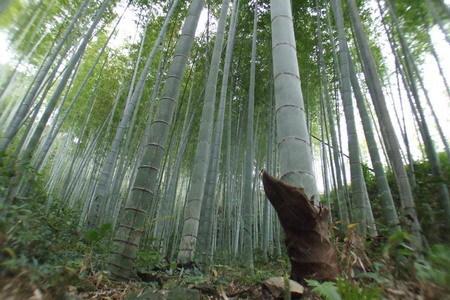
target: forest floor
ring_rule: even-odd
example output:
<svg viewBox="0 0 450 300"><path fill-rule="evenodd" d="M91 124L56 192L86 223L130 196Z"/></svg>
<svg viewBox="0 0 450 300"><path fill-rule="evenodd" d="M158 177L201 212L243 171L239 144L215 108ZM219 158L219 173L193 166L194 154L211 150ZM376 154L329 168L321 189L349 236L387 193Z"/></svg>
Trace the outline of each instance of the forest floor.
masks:
<svg viewBox="0 0 450 300"><path fill-rule="evenodd" d="M31 300L50 299L66 299L70 300L81 299L144 299L155 300L166 299L170 300L197 299L326 299L334 300L345 299L450 299L448 290L433 284L420 282L413 280L394 280L393 282L381 281L381 276L377 279L370 278L338 279L337 283L331 282L319 283L312 281L306 286L302 296L298 293L290 292L281 284L267 284L268 279L275 275L285 271L280 269L264 270L257 270L253 273L235 267L223 266L216 266L207 274L191 270L183 274L179 270L175 272L167 272L160 270L145 274L142 281L126 282L128 283L111 281L106 272L98 271L89 272L62 267L55 273L50 275L44 271L38 271L32 268L23 268L19 271L2 274L0 281L0 299L27 299ZM369 272L369 277L375 276Z"/></svg>
<svg viewBox="0 0 450 300"><path fill-rule="evenodd" d="M110 226L103 226L99 230L79 231L77 213L55 203L49 207L38 197L32 201L0 207L0 299L22 300L61 299L239 299L287 299L298 294L290 294L286 286L289 268L286 255L264 261L257 255L254 272L231 263L215 264L205 273L196 268L185 269L164 262L157 252L150 249L139 253L137 262L140 280L124 283L110 280L106 271L110 235ZM380 242L374 240L362 250L350 226L347 236L337 243L342 276L335 282L318 282L311 280L304 284L305 292L301 299L329 299L334 300L359 299L450 299L450 270L450 248L443 246L434 247L427 260L416 258L406 245L407 234L400 232L393 235L380 246ZM273 282L274 277L278 278L278 284Z"/></svg>
<svg viewBox="0 0 450 300"><path fill-rule="evenodd" d="M72 210L58 200L50 201L38 181L34 184L32 196L7 205L1 204L7 187L0 175L0 300L81 299L223 299L289 299L299 295L301 287L291 287L292 295L288 290L289 263L285 253L264 259L261 255L255 255L255 269L251 271L231 259L231 255L222 254L208 270L201 272L198 268L185 269L165 261L158 251L151 247L152 241L145 242L143 249L138 254L136 265L140 280L124 283L110 280L106 271L112 232L110 225L104 225L96 230L80 230L78 211ZM312 280L305 282L302 299L346 300L385 299L403 299L407 300L422 299L450 299L450 246L441 244L434 245L420 256L409 247L409 236L406 232L400 231L367 241L362 242L355 233L355 226L349 225L343 235L333 237L339 257L340 276L335 282L319 282Z"/></svg>

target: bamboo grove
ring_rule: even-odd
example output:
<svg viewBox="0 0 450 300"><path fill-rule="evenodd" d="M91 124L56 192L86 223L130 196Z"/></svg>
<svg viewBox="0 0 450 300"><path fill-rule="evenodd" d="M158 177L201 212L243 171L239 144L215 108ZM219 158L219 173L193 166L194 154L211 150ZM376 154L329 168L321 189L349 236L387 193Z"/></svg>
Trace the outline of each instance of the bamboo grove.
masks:
<svg viewBox="0 0 450 300"><path fill-rule="evenodd" d="M8 63L1 66L0 97L0 167L14 170L8 177L8 189L0 191L0 202L5 205L30 199L30 184L37 176L43 181L48 198L48 206L57 201L79 212L79 228L96 229L109 224L113 229L108 268L115 279L128 280L135 276L134 264L141 251L153 248L169 261L187 265L237 262L253 268L254 260L280 256L283 251L283 233L275 211L265 196L260 177L261 169L289 184L303 188L309 199L331 209L329 221L335 225L336 236L350 224L357 224L358 232L362 237L374 237L401 229L412 235L412 248L421 251L431 243L445 240L450 224L449 168L442 168L442 161L450 161L448 121L441 118L437 107L449 107L450 93L448 71L442 61L450 45L450 11L444 0L294 0L249 1L237 0L148 1L86 0L68 1L54 0L0 1L0 26L5 35L5 47L12 55ZM429 162L433 197L423 197L415 166L418 159ZM425 57L433 58L440 98L431 94L422 70ZM443 47L436 49L432 33L442 39ZM123 26L131 27L125 39L120 33ZM430 219L435 220L437 227L429 227ZM135 18L131 26L127 18L130 14Z"/></svg>

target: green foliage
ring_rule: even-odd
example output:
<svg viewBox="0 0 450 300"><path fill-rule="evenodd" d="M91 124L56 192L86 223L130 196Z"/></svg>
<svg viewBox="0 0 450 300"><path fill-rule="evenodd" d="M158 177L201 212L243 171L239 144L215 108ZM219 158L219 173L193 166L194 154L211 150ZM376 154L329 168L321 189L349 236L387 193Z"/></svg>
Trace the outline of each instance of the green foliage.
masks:
<svg viewBox="0 0 450 300"><path fill-rule="evenodd" d="M381 290L378 286L373 286L364 282L359 283L352 282L341 278L337 280L336 285L340 294L342 299L349 300L370 300L381 299Z"/></svg>
<svg viewBox="0 0 450 300"><path fill-rule="evenodd" d="M90 244L94 245L99 243L100 242L107 236L112 233L112 225L110 224L103 224L97 229L92 229L88 230L84 233L84 237L86 241Z"/></svg>
<svg viewBox="0 0 450 300"><path fill-rule="evenodd" d="M284 276L287 270L289 269L285 262L280 260L276 260L271 262L265 263L255 262L255 266L254 271L250 271L246 266L228 265L217 265L211 266L212 273L218 275L214 275L216 283L226 285L232 282L236 282L242 285L254 285L259 284L263 281L269 278L273 277L277 277Z"/></svg>
<svg viewBox="0 0 450 300"><path fill-rule="evenodd" d="M254 272L247 273L248 275L242 278L242 283L251 285L253 284L257 284L263 281L268 278L273 277L273 270L267 270L259 269L255 269Z"/></svg>
<svg viewBox="0 0 450 300"><path fill-rule="evenodd" d="M433 25L424 0L398 0L394 1L390 0L395 10L395 12L400 21L400 26L415 59L419 62L423 60L423 54L426 53L429 41L428 29Z"/></svg>
<svg viewBox="0 0 450 300"><path fill-rule="evenodd" d="M39 175L31 170L31 198L0 207L0 275L11 276L27 272L30 281L48 289L60 289L68 285L82 286L84 278L105 267L112 227L109 223L94 230L83 231L79 226L80 211L68 208L67 204L47 196ZM314 292L327 299L380 299L380 286L387 285L392 278L412 279L414 272L420 281L429 282L444 287L450 286L448 269L450 253L448 246L440 245L433 246L427 256L419 259L410 247L410 235L403 231L396 231L381 245L371 245L376 251L370 253L375 260L369 272L359 274L355 280L338 279L336 283L308 281ZM139 47L139 33L142 28L142 23L137 27L135 42L125 42L120 49L109 48L101 58L63 127L62 132L73 132L84 146L109 115L116 94L121 84L125 90L118 103L109 132L102 137L102 147L109 144L120 119ZM51 45L67 26L71 16L83 0L28 1L16 0L0 18L0 28L10 28L8 38L17 57L28 54L41 37L42 42L26 63L37 68ZM302 88L312 132L318 135L320 76L317 66L317 18L321 19L319 29L323 33L326 69L323 75L332 80L335 72L332 59L333 29L329 31L325 12L327 4L322 8L324 14L318 15L314 0L292 1ZM245 109L248 96L251 30L254 2L241 1L241 10L232 69L233 83L230 87L233 124L245 124ZM417 183L415 197L419 216L425 235L431 243L448 241L436 188L441 179L432 177L428 162L421 161L414 164ZM268 132L269 126L265 116L272 108L270 101L271 59L270 13L266 2L260 1L260 20L258 26L257 77L268 84L257 84L255 115L260 118L255 132ZM210 277L195 270L174 283L189 285L212 281L216 284L238 282L243 285L257 285L269 277L285 275L289 267L285 256L268 264L256 254L256 271L250 272L243 266L213 266L224 271ZM415 57L420 58L429 41L427 27L433 25L422 0L399 0L394 2L405 37ZM193 91L194 107L201 109L203 82L207 72L214 39L212 27L207 36L196 40L192 57L192 74L184 79L185 89L180 98L177 116L184 114L189 82L195 82ZM103 21L103 26L89 44L62 110L66 110L108 37L108 28L115 14L111 8ZM162 19L156 15L168 8L167 1L132 0L131 4L137 12L140 21L150 19L142 56L146 58L161 27ZM171 33L163 44L161 54L155 61L143 92L143 99L148 99L151 93L159 60L165 55L170 56L189 2L181 1L180 7L171 27ZM372 15L367 1L358 1L379 69L384 72L383 55L377 44L379 31L373 25ZM154 269L167 266L158 250L150 248L138 251L136 264L139 269ZM373 173L364 165L364 173L376 220L382 220L381 208ZM88 25L99 2L94 0L78 23L66 46L72 45ZM0 203L7 192L8 184L16 171L0 158ZM137 144L148 115L146 108L149 104L144 100L137 109L136 123L132 144ZM258 164L265 159L267 140L257 135L260 145L256 155ZM188 170L197 136L193 136L190 141L184 165ZM215 252L216 261L230 262L231 253L220 249ZM401 207L392 172L389 172L389 179L397 207ZM449 182L450 164L441 154L441 160L446 182ZM211 15L217 16L221 1L208 1ZM23 73L18 75L25 78L21 84L28 87L32 75ZM176 132L182 122L181 117L176 117L172 131ZM236 157L246 150L237 146ZM89 114L90 118L82 135L81 131ZM171 273L177 267L173 264L168 267ZM192 132L197 132L198 116ZM15 95L10 95L8 100L15 100ZM143 59L137 69L143 68ZM124 157L130 153L124 149ZM235 130L241 138L242 132Z"/></svg>
<svg viewBox="0 0 450 300"><path fill-rule="evenodd" d="M409 245L411 238L410 234L402 230L398 230L389 236L387 244L384 247L383 255L387 258L394 258L395 262L399 258L412 256L414 253L413 249Z"/></svg>
<svg viewBox="0 0 450 300"><path fill-rule="evenodd" d="M319 282L315 280L305 280L312 289L312 291L327 300L373 300L381 298L381 291L378 287L374 287L368 284L364 284L340 278L335 282L326 281L324 282Z"/></svg>
<svg viewBox="0 0 450 300"><path fill-rule="evenodd" d="M447 289L450 292L450 272L449 268L450 264L450 247L446 245L433 245L429 251L426 259L420 259L414 263L416 272L417 278L422 281L428 281Z"/></svg>
<svg viewBox="0 0 450 300"><path fill-rule="evenodd" d="M33 174L31 199L0 207L0 276L12 276L25 272L27 280L54 296L62 298L68 286L75 286L78 292L96 290L95 286L92 282L92 276L105 267L112 227L109 223L96 229L84 231L79 228L79 212L71 209L56 199L48 204L49 199L43 191L40 177ZM374 262L369 272L361 273L354 279L339 278L336 282L320 282L312 280L306 280L313 292L325 299L368 300L381 298L383 288L390 287L393 279L415 280L414 273L420 282L435 284L445 290L450 284L450 275L448 269L450 262L450 247L443 245L434 245L425 257L417 259L416 255L408 245L410 241L410 235L403 231L398 231L390 235L383 244L377 246L379 250L369 253ZM244 267L213 265L209 273L201 273L198 269L190 270L179 269L174 265L167 266L158 251L149 247L138 252L137 267L141 270L167 270L154 272L156 279L163 272L170 276L167 282L163 282L163 287L169 289L179 286L205 285L220 288L230 285L258 286L267 278L286 275L288 268L286 256L265 264L262 258L257 256L254 273ZM4 168L4 174L9 174Z"/></svg>
<svg viewBox="0 0 450 300"><path fill-rule="evenodd" d="M136 264L137 268L148 268L152 269L158 265L162 262L162 258L160 253L158 251L154 250L140 250L137 255L137 259Z"/></svg>
<svg viewBox="0 0 450 300"><path fill-rule="evenodd" d="M1 276L11 276L25 272L32 283L38 284L43 289L58 289L71 283L79 275L75 275L83 267L83 258L82 254L84 246L79 240L77 226L78 220L75 213L69 210L59 207L55 204L50 207L48 214L42 203L33 199L28 203L23 203L0 207L0 262ZM54 290L55 295L59 295L60 290Z"/></svg>
<svg viewBox="0 0 450 300"><path fill-rule="evenodd" d="M70 209L63 203L56 199L51 202L42 189L42 184L39 177L34 174L31 183L30 198L23 200L17 200L14 204L0 205L0 277L10 277L19 274L30 284L35 284L55 297L62 297L65 288L70 285L79 287L81 290L92 289L92 285L88 282L87 277L105 267L106 255L109 249L109 239L111 232L111 225L107 224L102 226L97 230L90 230L85 232L79 228L79 211Z"/></svg>
<svg viewBox="0 0 450 300"><path fill-rule="evenodd" d="M416 185L414 189L415 201L419 219L424 234L430 244L449 242L449 235L445 228L446 221L443 213L443 209L440 204L439 193L439 188L438 184L442 182L442 180L432 175L431 167L427 160L414 161L414 173L416 181ZM379 201L379 194L377 189L375 176L367 167L363 167L364 175L367 188L371 202L375 220L383 220L381 201ZM387 170L387 176L396 207L401 207L398 191L394 176L391 170ZM443 181L450 185L450 164L444 152L439 154L441 166L443 172ZM386 223L384 219L378 227L382 229L382 232L388 232L382 226ZM392 242L396 239L401 237L398 232L397 235Z"/></svg>
<svg viewBox="0 0 450 300"><path fill-rule="evenodd" d="M339 295L338 289L335 283L333 282L327 281L323 282L319 282L315 280L306 280L306 281L311 288L312 286L312 291L327 300L340 300L342 299L340 293Z"/></svg>
<svg viewBox="0 0 450 300"><path fill-rule="evenodd" d="M22 10L23 10L24 4L25 1L10 1L10 2L6 10L1 13L0 24L0 28L4 28L9 26L19 17Z"/></svg>
<svg viewBox="0 0 450 300"><path fill-rule="evenodd" d="M39 262L43 262L59 258L49 256L49 253L56 252L62 252L66 255L71 255L71 249L76 251L79 246L73 237L78 235L76 227L77 221L74 214L67 210L62 208L50 214L41 213L42 208L35 205L21 204L19 205L12 205L7 208L3 208L1 212L2 218L2 227L7 229L8 237L7 241L15 253L26 255L32 260L36 260ZM8 224L16 224L12 226L8 226Z"/></svg>

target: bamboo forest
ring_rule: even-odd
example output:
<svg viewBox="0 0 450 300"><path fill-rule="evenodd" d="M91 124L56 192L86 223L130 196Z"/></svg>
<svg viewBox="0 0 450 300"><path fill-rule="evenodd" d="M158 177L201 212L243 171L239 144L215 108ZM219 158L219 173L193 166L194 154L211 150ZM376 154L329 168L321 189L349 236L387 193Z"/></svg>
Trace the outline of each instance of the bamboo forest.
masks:
<svg viewBox="0 0 450 300"><path fill-rule="evenodd" d="M410 300L450 300L450 0L0 0L0 300L151 299L308 299L341 300L401 299Z"/></svg>

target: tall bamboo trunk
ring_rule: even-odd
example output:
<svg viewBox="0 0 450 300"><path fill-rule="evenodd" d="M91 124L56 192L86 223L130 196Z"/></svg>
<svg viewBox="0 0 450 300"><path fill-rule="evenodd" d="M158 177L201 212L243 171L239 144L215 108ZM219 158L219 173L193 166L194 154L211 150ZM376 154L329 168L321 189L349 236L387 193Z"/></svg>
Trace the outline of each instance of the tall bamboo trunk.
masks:
<svg viewBox="0 0 450 300"><path fill-rule="evenodd" d="M350 75L349 59L349 52L345 34L344 22L342 12L342 4L340 0L333 0L331 3L333 10L333 14L335 18L338 35L339 45L339 64L340 88L347 128L348 145L350 160L351 185L352 193L352 204L354 211L354 220L360 224L359 229L360 234L365 236L367 223L370 207L368 205L367 192L362 171L361 162L361 157L359 149L359 143L356 128L355 118L353 110Z"/></svg>
<svg viewBox="0 0 450 300"><path fill-rule="evenodd" d="M391 120L382 88L380 77L379 77L374 58L369 45L368 39L363 29L361 20L354 0L348 0L351 19L355 34L358 46L360 50L363 69L366 81L376 113L388 157L393 169L399 191L400 198L402 206L402 213L411 220L409 226L414 238L414 244L417 249L422 249L422 244L421 229L418 219L411 187L402 159L400 152L400 146Z"/></svg>
<svg viewBox="0 0 450 300"><path fill-rule="evenodd" d="M131 121L136 112L136 107L138 107L140 102L145 83L155 56L160 48L160 45L166 33L172 16L178 4L178 0L174 0L166 16L158 36L153 45L153 47L147 58L143 69L140 74L138 81L135 87L131 86L132 93L126 104L112 143L111 148L107 155L102 167L98 184L95 192L92 197L91 205L88 216L87 223L88 228L93 228L97 226L100 220L100 212L106 205L111 187L112 174L118 154L120 146L128 129L133 125Z"/></svg>
<svg viewBox="0 0 450 300"><path fill-rule="evenodd" d="M243 261L250 269L254 269L253 248L253 244L252 229L254 216L252 212L253 199L252 194L253 189L252 184L253 178L252 174L254 167L255 146L254 129L254 117L256 74L257 28L258 15L256 3L254 9L253 34L251 56L251 60L250 79L247 115L246 133L245 152L243 175L243 195L242 199L243 205L242 215L243 223Z"/></svg>
<svg viewBox="0 0 450 300"><path fill-rule="evenodd" d="M326 68L323 52L323 48L320 30L319 28L318 33L319 43L318 47L319 55L319 66L321 77L321 85L323 89L325 103L323 104L325 108L324 114L326 115L326 120L329 126L328 126L331 139L332 154L332 158L335 170L337 189L336 195L338 208L338 216L344 227L350 222L350 212L348 204L348 194L346 189L344 169L345 169L341 159L341 147L336 130L340 128L338 123L336 127L333 109L333 104L330 95L331 91L329 89ZM329 34L332 35L331 28L331 22L329 14L327 14L327 26ZM333 51L333 62L335 65L335 71L339 68L335 51ZM334 40L333 45L334 47Z"/></svg>
<svg viewBox="0 0 450 300"><path fill-rule="evenodd" d="M151 121L149 137L133 183L133 187L127 199L113 239L113 247L109 262L111 273L113 277L123 280L127 280L135 276L134 264L143 232L146 213L158 182L157 178L163 157L176 102L179 95L181 82L193 42L200 14L203 7L203 0L193 0L191 4L179 38L176 44L172 62L169 67L164 87L155 118Z"/></svg>
<svg viewBox="0 0 450 300"><path fill-rule="evenodd" d="M351 62L351 57L349 57L350 73L352 85L356 100L358 110L360 115L365 136L373 168L374 168L376 182L379 194L382 201L382 207L385 219L388 225L392 230L400 228L399 220L388 182L382 162L374 134L369 114L367 110L366 103L359 84L353 64Z"/></svg>
<svg viewBox="0 0 450 300"><path fill-rule="evenodd" d="M202 223L199 229L199 234L198 247L202 250L199 256L203 264L208 265L212 261L213 255L212 240L214 233L212 225L214 221L214 214L217 201L215 201L217 188L216 188L219 169L219 163L221 155L222 141L224 127L225 109L228 89L228 85L234 45L235 34L237 25L239 8L239 0L234 0L233 7L227 41L226 52L224 62L219 104L214 129L214 139L212 147L204 194L204 205L202 205L201 219ZM230 201L230 199L225 198L224 201Z"/></svg>
<svg viewBox="0 0 450 300"><path fill-rule="evenodd" d="M293 280L301 281L306 278L325 279L333 279L337 274L336 254L329 240L327 227L328 217L328 209L315 207L312 203L319 200L313 168L312 154L301 88L290 0L271 0L271 10L273 73L275 93L275 106L277 125L277 139L281 180L277 180L264 173L263 178L265 192L275 209L285 232L287 252L291 262L291 276Z"/></svg>
<svg viewBox="0 0 450 300"><path fill-rule="evenodd" d="M184 214L183 228L177 260L182 264L189 264L193 262L197 239L198 229L208 166L211 149L211 142L213 129L215 101L216 99L216 89L222 50L223 48L225 28L229 4L229 0L223 0L222 6L216 34L216 38L212 55L206 86L197 146L194 158L191 183L188 194Z"/></svg>
<svg viewBox="0 0 450 300"><path fill-rule="evenodd" d="M75 14L72 18L68 26L65 30L63 34L58 40L53 48L51 53L45 59L41 67L36 75L31 87L22 100L17 112L16 112L12 121L9 125L5 133L0 138L0 152L4 152L9 145L19 129L22 121L27 114L36 97L39 90L47 75L47 74L59 53L75 27L76 23L87 7L90 1L91 0L84 0Z"/></svg>

